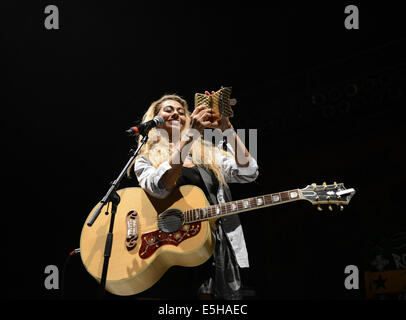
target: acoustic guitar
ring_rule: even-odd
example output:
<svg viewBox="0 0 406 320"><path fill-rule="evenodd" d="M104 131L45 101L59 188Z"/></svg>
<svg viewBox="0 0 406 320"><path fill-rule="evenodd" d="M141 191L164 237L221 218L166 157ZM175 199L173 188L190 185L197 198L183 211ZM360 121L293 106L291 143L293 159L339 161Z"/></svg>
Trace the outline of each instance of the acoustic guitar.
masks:
<svg viewBox="0 0 406 320"><path fill-rule="evenodd" d="M107 291L117 295L131 295L139 293L153 286L171 266L177 265L191 267L200 265L209 259L213 252L215 243L211 231L215 226L214 222L221 217L299 200L308 200L322 211L321 204L325 204L333 211L332 205L336 205L342 210L344 205L348 204L355 192L354 188L346 189L342 183L327 184L318 185L313 184L301 189L296 189L244 199L216 205L209 205L204 193L201 189L195 186L186 185L174 190L166 199L157 199L152 197L139 187L126 188L117 191L121 199L116 212L114 228L114 236L105 287ZM80 242L80 249L82 262L90 275L100 282L102 273L104 249L110 221L109 215L101 214L90 228L85 222L82 230ZM92 216L95 206L88 218Z"/></svg>

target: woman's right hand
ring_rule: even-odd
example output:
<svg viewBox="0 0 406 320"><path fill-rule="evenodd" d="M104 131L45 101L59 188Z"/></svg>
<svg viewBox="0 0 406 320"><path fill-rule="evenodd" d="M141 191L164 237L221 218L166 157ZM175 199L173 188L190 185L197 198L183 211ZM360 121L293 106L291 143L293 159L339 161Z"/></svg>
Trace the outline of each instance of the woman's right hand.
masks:
<svg viewBox="0 0 406 320"><path fill-rule="evenodd" d="M196 107L191 115L191 118L190 127L202 133L205 128L216 128L218 125L217 121L212 122L213 116L213 111L210 109L205 105L199 105L201 106Z"/></svg>

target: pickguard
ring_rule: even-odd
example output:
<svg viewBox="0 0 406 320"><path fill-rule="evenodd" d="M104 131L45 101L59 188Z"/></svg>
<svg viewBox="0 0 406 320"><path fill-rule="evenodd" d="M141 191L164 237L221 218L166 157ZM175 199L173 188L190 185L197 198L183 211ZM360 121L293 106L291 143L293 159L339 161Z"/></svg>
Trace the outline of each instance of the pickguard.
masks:
<svg viewBox="0 0 406 320"><path fill-rule="evenodd" d="M141 245L139 251L139 256L143 259L149 258L150 256L154 254L156 250L165 245L172 245L177 246L186 239L196 236L199 232L201 228L201 222L195 222L197 223L185 224L177 231L172 233L166 233L160 230L153 231L148 233L142 234L141 239Z"/></svg>

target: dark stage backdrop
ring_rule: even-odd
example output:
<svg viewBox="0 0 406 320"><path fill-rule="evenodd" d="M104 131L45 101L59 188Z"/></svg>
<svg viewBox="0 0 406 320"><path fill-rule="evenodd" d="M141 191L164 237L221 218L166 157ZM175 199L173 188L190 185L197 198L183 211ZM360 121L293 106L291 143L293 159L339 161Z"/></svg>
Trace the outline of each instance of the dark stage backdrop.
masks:
<svg viewBox="0 0 406 320"><path fill-rule="evenodd" d="M245 233L251 267L242 271L245 299L349 299L404 299L405 291L392 289L389 282L400 281L392 272L406 269L406 221L403 209L405 173L403 110L405 106L405 21L400 6L387 2L377 4L353 2L287 4L250 2L154 2L114 1L109 3L55 0L2 3L2 91L1 141L2 159L2 239L6 238L6 252L1 259L7 264L7 295L12 298L59 299L60 290L47 290L44 285L46 265L56 265L61 273L69 252L78 247L81 230L91 209L103 196L126 162L133 142L123 131L140 120L150 103L166 93L177 93L193 104L194 93L231 85L238 102L232 122L236 128L257 129L259 177L256 182L245 185L230 185L235 199L303 187L314 182L342 182L358 191L344 212L317 211L309 202L296 202L240 215ZM65 298L97 299L97 284L83 268L79 255L70 258L65 277ZM59 10L59 30L47 30L44 25L46 5L55 4ZM346 30L344 9L351 3L359 8L359 29ZM348 264L359 268L359 289L347 290L344 285ZM125 179L123 186L136 185L136 181ZM374 282L380 273L384 283ZM161 297L169 297L170 288ZM122 299L108 294L108 299Z"/></svg>

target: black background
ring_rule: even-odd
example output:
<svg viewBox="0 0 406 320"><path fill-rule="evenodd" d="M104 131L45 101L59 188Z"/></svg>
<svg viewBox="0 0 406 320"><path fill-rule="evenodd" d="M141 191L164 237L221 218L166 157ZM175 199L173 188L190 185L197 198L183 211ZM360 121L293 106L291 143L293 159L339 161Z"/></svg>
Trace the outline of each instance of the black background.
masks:
<svg viewBox="0 0 406 320"><path fill-rule="evenodd" d="M401 206L405 173L403 109L405 105L405 24L401 7L392 3L340 2L266 3L249 1L216 3L203 1L175 2L143 2L125 1L85 3L81 1L17 2L9 5L2 4L2 68L5 81L2 86L2 160L1 180L3 185L2 235L6 238L6 252L8 296L12 298L59 299L60 291L44 289L45 266L56 265L61 271L69 252L78 247L81 229L91 209L103 196L126 162L133 142L123 132L141 118L151 102L166 93L176 93L187 99L192 107L194 93L220 89L220 85L233 87L233 95L238 101L232 121L236 128L257 128L260 175L255 183L231 186L234 199L303 187L314 182L342 182L358 191L343 213L318 212L309 202L297 202L240 215L244 228L251 268L242 271L245 290L255 299L336 299L365 300L363 273L368 267L370 246L377 238L405 230L405 216ZM97 284L83 268L78 254L71 258L65 277L65 298L97 299ZM359 266L361 286L359 290L346 290L344 268L351 264ZM344 7L350 4L358 5L360 15L360 30L346 30ZM44 7L49 4L58 5L60 18L60 30L46 30ZM134 185L135 181L126 179L122 185ZM171 296L169 287L163 298ZM108 294L109 299L122 299Z"/></svg>

